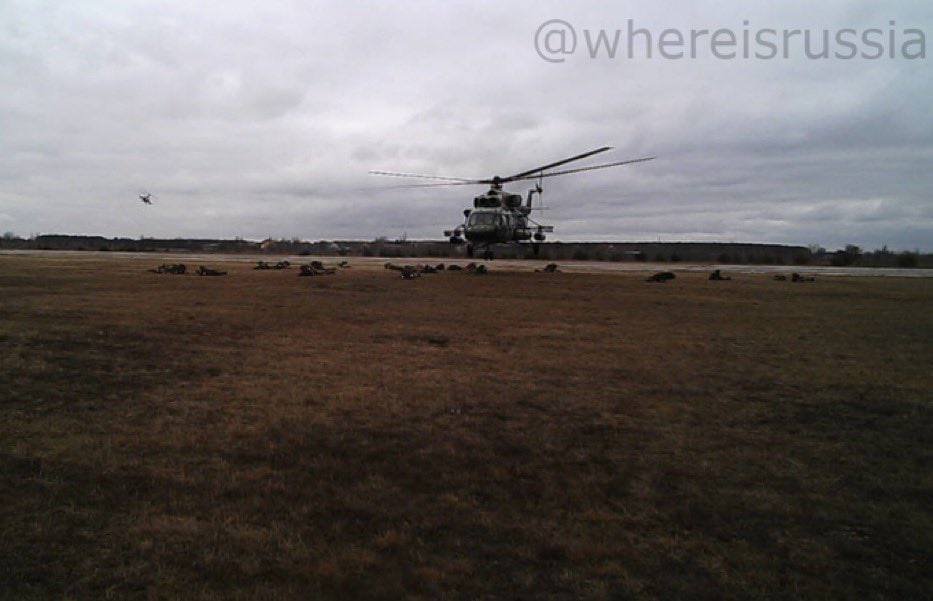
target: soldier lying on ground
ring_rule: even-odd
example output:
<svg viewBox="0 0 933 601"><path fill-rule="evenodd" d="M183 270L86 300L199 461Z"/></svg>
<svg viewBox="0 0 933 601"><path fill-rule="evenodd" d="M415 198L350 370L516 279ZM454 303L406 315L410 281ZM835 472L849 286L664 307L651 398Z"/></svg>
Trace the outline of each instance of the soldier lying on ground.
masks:
<svg viewBox="0 0 933 601"><path fill-rule="evenodd" d="M290 262L286 260L282 260L273 265L271 265L263 261L259 261L254 268L256 270L277 270L288 269L290 266Z"/></svg>
<svg viewBox="0 0 933 601"><path fill-rule="evenodd" d="M727 281L731 280L731 277L722 275L720 270L716 268L710 275L708 279L712 281Z"/></svg>
<svg viewBox="0 0 933 601"><path fill-rule="evenodd" d="M384 264L384 269L399 271L407 271L416 272L420 274L431 273L435 273L439 270L435 267L430 265L420 264L414 266L408 264L401 266L389 262Z"/></svg>
<svg viewBox="0 0 933 601"><path fill-rule="evenodd" d="M421 277L421 272L412 266L406 265L401 271L401 276L403 279L410 280Z"/></svg>
<svg viewBox="0 0 933 601"><path fill-rule="evenodd" d="M152 269L148 271L161 274L164 273L181 275L186 273L186 266L183 264L163 264L156 269Z"/></svg>
<svg viewBox="0 0 933 601"><path fill-rule="evenodd" d="M196 273L200 276L222 276L227 275L227 271L219 271L201 266L200 265Z"/></svg>
<svg viewBox="0 0 933 601"><path fill-rule="evenodd" d="M331 275L336 274L336 269L328 268L324 268L320 262L315 261L310 264L300 266L300 270L299 277L308 276Z"/></svg>
<svg viewBox="0 0 933 601"><path fill-rule="evenodd" d="M671 272L657 272L645 280L651 282L658 282L662 283L676 278L675 274Z"/></svg>

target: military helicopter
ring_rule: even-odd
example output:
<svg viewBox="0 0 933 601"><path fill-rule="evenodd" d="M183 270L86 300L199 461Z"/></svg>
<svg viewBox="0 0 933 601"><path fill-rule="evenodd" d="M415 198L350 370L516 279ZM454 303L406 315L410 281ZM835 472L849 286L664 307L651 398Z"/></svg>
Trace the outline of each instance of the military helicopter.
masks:
<svg viewBox="0 0 933 601"><path fill-rule="evenodd" d="M531 243L534 254L538 254L541 243L546 240L546 234L554 231L554 227L537 223L530 215L532 211L545 208L532 206L535 193L540 198L543 193L542 180L545 178L648 161L656 157L648 157L558 171L547 170L611 150L613 147L606 146L578 155L534 168L506 177L495 176L487 179L473 179L381 171L369 171L374 175L441 180L441 183L417 184L403 187L430 187L456 185L491 185L486 193L474 198L474 209L464 209L464 222L453 229L443 232L452 244L461 245L465 243L468 256L473 257L476 250L482 250L484 259L493 259L492 245L506 243ZM529 190L524 205L522 195L502 190L505 183L532 180L536 182L534 188Z"/></svg>
<svg viewBox="0 0 933 601"><path fill-rule="evenodd" d="M151 193L142 193L144 194L139 194L138 197L143 203L148 205L152 205L151 201L153 197L152 197Z"/></svg>

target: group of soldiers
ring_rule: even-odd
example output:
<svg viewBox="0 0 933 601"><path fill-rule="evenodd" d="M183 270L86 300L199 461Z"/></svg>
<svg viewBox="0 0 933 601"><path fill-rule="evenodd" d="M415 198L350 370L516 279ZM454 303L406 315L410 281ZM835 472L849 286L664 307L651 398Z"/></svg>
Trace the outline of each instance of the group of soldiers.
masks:
<svg viewBox="0 0 933 601"><path fill-rule="evenodd" d="M675 274L671 272L659 272L649 277L646 281L653 282L662 282L675 279ZM711 281L730 281L732 277L723 275L720 269L716 269L707 278ZM790 276L790 281L795 282L815 282L815 277L804 276L795 272ZM781 274L777 274L773 279L777 281L788 281L788 276Z"/></svg>
<svg viewBox="0 0 933 601"><path fill-rule="evenodd" d="M464 271L477 274L484 274L488 273L488 268L484 265L478 265L472 262L464 266L454 264L447 266L442 263L435 265L422 264L412 265L399 265L389 262L384 265L384 269L397 271L401 272L401 278L409 280L418 278L425 274L431 274L443 271Z"/></svg>
<svg viewBox="0 0 933 601"><path fill-rule="evenodd" d="M815 277L809 276L804 276L796 272L791 274L790 281L795 282L816 282ZM782 274L774 275L774 280L779 281L787 281L788 277Z"/></svg>
<svg viewBox="0 0 933 601"><path fill-rule="evenodd" d="M671 272L658 272L646 279L647 282L662 282L675 279L675 274ZM732 277L723 275L720 269L716 269L707 277L711 281L730 281ZM815 277L805 276L795 272L790 276L790 281L795 282L815 282ZM777 281L788 281L788 276L781 274L776 274L773 279Z"/></svg>
<svg viewBox="0 0 933 601"><path fill-rule="evenodd" d="M300 267L299 276L308 276L331 275L335 274L339 268L349 268L349 263L345 261L340 262L337 267L328 267L316 260ZM158 268L148 270L153 273L164 274L185 275L188 271L186 264L162 264ZM271 264L259 260L253 270L282 270L291 268L291 263L286 260ZM222 276L227 275L227 271L221 271L202 266L198 267L194 274L201 276Z"/></svg>
<svg viewBox="0 0 933 601"><path fill-rule="evenodd" d="M289 261L283 260L274 264L270 264L263 261L258 261L257 265L254 268L254 270L277 270L288 269L291 265Z"/></svg>
<svg viewBox="0 0 933 601"><path fill-rule="evenodd" d="M299 276L301 277L327 275L332 275L336 273L338 268L330 267L326 267L321 261L314 260L308 264L300 266L300 271ZM346 268L349 266L347 262L343 261L337 266L340 268Z"/></svg>
<svg viewBox="0 0 933 601"><path fill-rule="evenodd" d="M148 270L151 272L161 274L183 275L187 273L187 269L186 264L161 264L158 268ZM201 265L195 272L196 275L203 276L224 276L228 272L215 270Z"/></svg>
<svg viewBox="0 0 933 601"><path fill-rule="evenodd" d="M299 266L299 277L308 276L331 275L335 274L339 268L349 268L349 261L342 261L335 267L327 267L320 261L314 260L307 264ZM270 264L260 260L254 268L254 270L282 270L291 268L291 263L285 259L274 264Z"/></svg>
<svg viewBox="0 0 933 601"><path fill-rule="evenodd" d="M168 274L183 275L186 273L187 269L185 264L163 264L157 268L148 270L153 273L164 274Z"/></svg>
<svg viewBox="0 0 933 601"><path fill-rule="evenodd" d="M445 271L464 271L477 274L487 274L487 266L471 262L465 266L454 264L447 266L443 263L436 264L398 265L389 262L384 265L385 269L399 271L403 279L415 279L423 275ZM335 267L325 266L321 261L315 260L300 266L299 276L310 276L333 275L340 269L350 267L348 261L342 261ZM149 272L161 274L185 275L187 271L186 264L163 264ZM260 260L253 270L282 270L291 268L291 263L285 260L272 264ZM662 283L676 278L675 273L667 271L653 274L645 281ZM227 271L219 271L200 265L195 273L200 276L220 276L227 275ZM814 282L816 278L794 272L789 279L793 282ZM731 277L723 275L720 269L716 269L709 276L709 281L730 281ZM535 271L539 273L556 273L560 271L557 264L551 263L542 269ZM787 281L788 277L783 274L776 274L773 279L779 281Z"/></svg>
<svg viewBox="0 0 933 601"><path fill-rule="evenodd" d="M411 265L398 265L388 262L383 265L385 269L389 270L400 271L402 279L410 280L418 278L425 274L436 273L440 271L444 271L447 267L442 263L438 264L434 266L425 264Z"/></svg>

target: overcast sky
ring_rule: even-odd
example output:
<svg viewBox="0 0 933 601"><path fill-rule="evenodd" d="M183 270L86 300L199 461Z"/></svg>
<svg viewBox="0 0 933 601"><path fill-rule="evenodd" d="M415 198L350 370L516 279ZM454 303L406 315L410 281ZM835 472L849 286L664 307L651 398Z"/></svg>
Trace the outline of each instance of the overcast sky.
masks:
<svg viewBox="0 0 933 601"><path fill-rule="evenodd" d="M368 175L370 168L469 177L505 175L604 145L616 146L607 161L655 155L653 162L551 179L546 186L544 221L555 225L560 240L705 240L863 246L933 250L933 79L929 59L806 59L801 48L788 60L720 60L701 50L696 60L634 57L590 58L583 47L560 64L543 61L534 47L535 31L548 19L563 19L578 29L624 29L629 18L650 31L730 28L773 29L893 29L913 28L933 34L933 4L927 0L884 2L752 2L740 0L650 2L288 2L53 2L0 0L0 231L174 237L369 239L380 235L438 239L483 187L386 189L400 181ZM151 207L135 199L144 190L158 196Z"/></svg>

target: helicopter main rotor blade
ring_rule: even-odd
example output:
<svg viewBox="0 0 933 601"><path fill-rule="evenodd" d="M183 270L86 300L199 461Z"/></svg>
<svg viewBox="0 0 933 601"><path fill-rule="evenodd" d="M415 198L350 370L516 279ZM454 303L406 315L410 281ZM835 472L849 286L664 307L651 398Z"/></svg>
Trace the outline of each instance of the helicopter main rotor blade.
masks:
<svg viewBox="0 0 933 601"><path fill-rule="evenodd" d="M474 184L485 183L481 180L454 177L450 177L431 175L416 174L381 171L369 171L369 174L396 177L401 177L427 179L441 180L463 184Z"/></svg>
<svg viewBox="0 0 933 601"><path fill-rule="evenodd" d="M372 187L362 188L360 189L369 191L374 190L412 189L415 188L429 188L455 186L459 186L476 185L476 182L461 182L454 181L450 182L435 183L423 184L406 184Z"/></svg>
<svg viewBox="0 0 933 601"><path fill-rule="evenodd" d="M541 173L524 177L511 179L510 181L527 180L564 175L599 169L636 163L650 161L656 157L646 157L637 159L622 161L599 165L572 169L547 173Z"/></svg>
<svg viewBox="0 0 933 601"><path fill-rule="evenodd" d="M654 159L656 157L649 157L581 168L545 173L549 169L586 158L612 149L614 147L606 146L581 154L503 178L472 179L421 174L369 170L369 174L394 177L440 180L440 183L393 186L399 188L435 187L453 185L499 185L513 181L532 180L544 177L550 177L646 161Z"/></svg>
<svg viewBox="0 0 933 601"><path fill-rule="evenodd" d="M530 175L539 173L551 168L556 167L571 162L583 159L612 149L614 147L606 146L575 156L519 173L505 178L501 178L502 183L521 179L525 179Z"/></svg>

